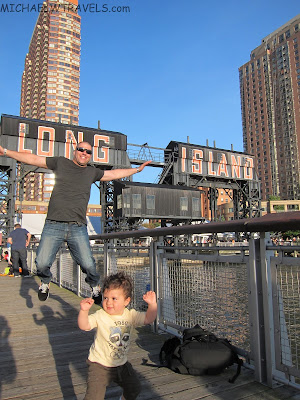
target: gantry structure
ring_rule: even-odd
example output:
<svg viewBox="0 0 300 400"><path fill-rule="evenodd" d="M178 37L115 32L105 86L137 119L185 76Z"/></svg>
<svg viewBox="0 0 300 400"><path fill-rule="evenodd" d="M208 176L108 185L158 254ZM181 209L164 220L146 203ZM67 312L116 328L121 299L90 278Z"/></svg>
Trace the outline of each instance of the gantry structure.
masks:
<svg viewBox="0 0 300 400"><path fill-rule="evenodd" d="M253 156L244 153L174 141L170 142L166 148L150 147L147 142L141 145L127 143L127 137L121 133L96 129L6 115L2 115L0 130L0 144L4 147L14 150L30 152L44 156L64 156L70 159L78 141L86 140L91 143L94 149L91 162L97 168L111 169L116 168L127 168L140 165L146 161L151 160L150 166L159 168L160 172L155 184L160 185L163 189L174 186L202 190L209 198L212 220L216 220L216 215L218 192L221 188L229 195L233 202L235 219L253 218L261 215L261 208L260 183L255 172ZM22 187L25 175L33 169L23 165L19 165L16 161L6 157L0 157L0 200L1 208L0 227L4 237L13 227L18 211L15 206L16 196L22 196ZM102 207L102 232L135 229L144 215L138 215L134 218L129 219L116 217L117 201L113 182L102 182L98 185L99 191L99 200ZM38 169L34 169L38 172L46 172Z"/></svg>

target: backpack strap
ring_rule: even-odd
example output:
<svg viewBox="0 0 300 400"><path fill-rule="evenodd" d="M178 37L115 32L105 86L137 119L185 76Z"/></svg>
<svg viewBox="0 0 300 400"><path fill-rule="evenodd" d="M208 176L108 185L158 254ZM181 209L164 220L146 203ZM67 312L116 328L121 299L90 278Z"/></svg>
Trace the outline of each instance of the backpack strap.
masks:
<svg viewBox="0 0 300 400"><path fill-rule="evenodd" d="M198 341L210 342L214 342L218 341L217 337L212 333L208 331L203 330L201 327L195 327L193 328L192 328L184 330L183 335L183 340L184 342L193 338L194 338Z"/></svg>
<svg viewBox="0 0 300 400"><path fill-rule="evenodd" d="M189 374L189 371L181 361L181 357L179 353L180 347L181 349L182 344L181 344L176 347L177 348L173 351L173 355L171 361L170 367L173 371L178 372L182 374Z"/></svg>
<svg viewBox="0 0 300 400"><path fill-rule="evenodd" d="M234 383L237 378L240 374L241 370L241 366L243 365L243 360L239 358L237 353L234 349L230 342L226 339L221 339L222 343L226 345L229 349L230 348L234 358L234 361L237 365L237 371L235 375L227 381L230 383Z"/></svg>
<svg viewBox="0 0 300 400"><path fill-rule="evenodd" d="M234 383L237 378L239 375L241 371L241 367L243 364L243 360L238 357L237 356L237 360L236 361L238 365L236 374L231 378L227 381L230 383Z"/></svg>
<svg viewBox="0 0 300 400"><path fill-rule="evenodd" d="M163 368L161 367L169 368L175 372L178 372L182 374L189 374L189 372L187 369L180 361L179 351L180 345L176 347L176 348L172 354L172 357L169 361L167 366L163 361L162 356L162 349L159 354L160 364L152 364L148 363L148 359L144 358L142 360L142 365L145 365L158 368Z"/></svg>
<svg viewBox="0 0 300 400"><path fill-rule="evenodd" d="M187 368L181 363L179 359L175 358L173 358L171 362L170 368L175 372L178 372L182 374L189 374L189 372Z"/></svg>
<svg viewBox="0 0 300 400"><path fill-rule="evenodd" d="M159 359L161 366L163 363L162 355L163 351L161 348L159 355Z"/></svg>
<svg viewBox="0 0 300 400"><path fill-rule="evenodd" d="M148 359L144 358L142 358L142 362L141 365L144 365L157 368L162 368L167 366L156 364L152 364L154 363L150 364L148 361Z"/></svg>
<svg viewBox="0 0 300 400"><path fill-rule="evenodd" d="M204 369L194 368L187 368L183 363L181 360L181 355L180 357L179 351L182 346L183 345L179 345L174 351L173 356L170 367L173 371L178 372L182 374L198 375L202 375L204 373Z"/></svg>
<svg viewBox="0 0 300 400"><path fill-rule="evenodd" d="M175 350L181 343L180 339L174 336L174 337L169 339L165 341L160 351L159 356L160 363L164 365L168 364L174 352L174 348ZM163 356L164 354L164 358Z"/></svg>

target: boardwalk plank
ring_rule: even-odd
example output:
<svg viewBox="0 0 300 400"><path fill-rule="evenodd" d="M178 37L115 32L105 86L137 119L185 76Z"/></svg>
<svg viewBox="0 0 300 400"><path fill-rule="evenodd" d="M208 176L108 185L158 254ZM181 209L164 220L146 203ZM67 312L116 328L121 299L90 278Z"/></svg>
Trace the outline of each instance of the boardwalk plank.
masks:
<svg viewBox="0 0 300 400"><path fill-rule="evenodd" d="M19 279L0 277L0 302L1 306L0 327L1 342L0 363L0 399L5 400L83 400L86 388L86 379L87 371L86 360L89 348L93 340L94 332L81 332L77 326L77 317L80 306L80 298L70 291L51 283L50 298L44 303L39 302L37 295L39 283L38 278L26 279ZM158 356L161 346L167 335L154 335L149 327L137 328L129 358L141 378L142 391L138 398L140 400L164 400L237 399L258 399L267 400L291 398L296 395L295 390L285 387L272 389L254 382L253 372L244 368L234 385L228 383L228 378L234 374L236 366L220 375L196 377L177 374L166 368L159 368L143 365L143 359L148 359L150 364L158 364ZM106 400L118 400L122 390L115 384L107 389ZM92 311L98 310L98 306L93 306Z"/></svg>

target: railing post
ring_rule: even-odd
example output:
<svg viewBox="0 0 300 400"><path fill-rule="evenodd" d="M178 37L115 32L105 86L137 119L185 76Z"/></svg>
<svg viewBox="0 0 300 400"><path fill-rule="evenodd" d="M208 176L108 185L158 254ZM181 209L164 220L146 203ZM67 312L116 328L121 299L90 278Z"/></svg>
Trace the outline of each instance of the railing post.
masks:
<svg viewBox="0 0 300 400"><path fill-rule="evenodd" d="M106 276L108 275L109 267L109 254L108 256L109 250L109 243L106 241L104 244L103 250L104 252L103 260L104 266L104 275Z"/></svg>
<svg viewBox="0 0 300 400"><path fill-rule="evenodd" d="M78 297L80 297L81 291L81 270L80 266L76 263L74 262L76 266L77 275L76 273L77 279L77 288L76 293Z"/></svg>
<svg viewBox="0 0 300 400"><path fill-rule="evenodd" d="M158 310L157 317L155 321L152 326L154 332L158 332L159 309L159 292L158 285L159 287L158 268L158 251L157 247L159 243L156 241L152 240L150 243L149 256L150 272L149 270L150 276L150 285L152 290L156 293L158 306Z"/></svg>
<svg viewBox="0 0 300 400"><path fill-rule="evenodd" d="M255 374L255 380L261 383L262 382L266 381L266 370L265 339L264 326L263 313L262 284L261 280L260 245L259 240L256 240L250 237L249 244L249 307L250 329L250 335L251 355L254 360Z"/></svg>
<svg viewBox="0 0 300 400"><path fill-rule="evenodd" d="M33 273L34 258L34 255L33 248L31 248L31 258L30 256L31 260L31 264L30 267L31 271L29 272Z"/></svg>
<svg viewBox="0 0 300 400"><path fill-rule="evenodd" d="M255 370L255 379L259 382L265 382L269 387L273 387L273 371L275 367L275 360L274 325L273 314L272 291L270 260L271 252L267 252L266 246L271 244L269 237L269 233L260 232L260 239L255 240L251 239L249 243L250 280L250 290L249 307L251 327L251 351L254 356Z"/></svg>
<svg viewBox="0 0 300 400"><path fill-rule="evenodd" d="M260 235L260 250L261 272L263 303L264 328L265 340L265 357L266 361L265 365L266 369L266 382L269 387L273 387L273 371L275 368L275 354L274 331L273 303L272 292L271 266L270 261L270 257L272 252L266 250L266 246L271 244L270 237L269 233L261 232Z"/></svg>
<svg viewBox="0 0 300 400"><path fill-rule="evenodd" d="M62 263L63 251L61 247L59 251L58 264L58 284L60 288L62 285L61 280L62 282Z"/></svg>
<svg viewBox="0 0 300 400"><path fill-rule="evenodd" d="M153 283L153 289L156 293L157 299L157 304L158 308L155 328L158 332L158 327L160 323L164 324L162 320L163 314L162 308L163 304L162 278L161 274L162 270L162 258L161 256L165 250L157 248L164 245L163 241L163 237L159 237L157 241L153 241L152 247L153 259L152 258L153 266L153 271L155 275L155 279Z"/></svg>
<svg viewBox="0 0 300 400"><path fill-rule="evenodd" d="M112 262L112 259L115 254L116 250L114 247L114 239L112 239L110 240L104 244L104 271L105 275L106 275L118 272L117 271L116 265Z"/></svg>

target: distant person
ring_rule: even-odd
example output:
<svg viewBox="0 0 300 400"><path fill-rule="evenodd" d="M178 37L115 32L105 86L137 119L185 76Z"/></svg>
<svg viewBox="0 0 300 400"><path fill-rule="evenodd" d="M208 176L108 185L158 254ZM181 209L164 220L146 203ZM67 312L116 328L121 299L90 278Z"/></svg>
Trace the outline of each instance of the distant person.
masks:
<svg viewBox="0 0 300 400"><path fill-rule="evenodd" d="M7 262L8 263L8 267L3 271L5 271L4 274L7 275L13 275L14 273L13 274L13 269L12 264L10 259L10 255L8 251L5 251L4 253L3 260Z"/></svg>
<svg viewBox="0 0 300 400"><path fill-rule="evenodd" d="M27 260L27 248L29 244L31 238L31 234L25 229L20 227L22 226L18 223L14 225L14 230L10 232L9 237L8 235L7 243L11 245L11 259L15 278L21 276L19 269L19 262L22 269L22 276L26 277L30 276L28 271Z"/></svg>
<svg viewBox="0 0 300 400"><path fill-rule="evenodd" d="M144 301L148 304L147 312L138 312L133 309L128 310L127 307L131 300L133 288L131 278L125 275L121 272L107 277L103 284L103 308L90 315L89 311L94 302L91 298L85 298L80 303L80 311L78 317L78 325L81 330L89 331L95 328L96 330L94 341L90 349L87 362L88 368L87 390L84 400L103 400L105 395L106 387L113 381L123 388L123 394L122 399L133 400L137 397L141 389L140 381L132 366L127 360L127 355L133 330L135 327L153 323L157 314L157 305L156 296L153 291L148 291L143 297Z"/></svg>
<svg viewBox="0 0 300 400"><path fill-rule="evenodd" d="M100 277L96 270L96 264L91 251L87 230L86 213L92 184L97 181L109 181L128 177L143 170L151 161L147 161L137 168L105 170L89 165L92 153L92 146L87 142L80 142L74 151L72 160L62 157L43 157L32 154L9 150L0 146L0 155L4 155L23 163L52 170L55 174L55 183L48 207L48 212L37 251L36 259L37 275L42 279L38 294L39 300L44 301L49 297L49 288L52 276L50 268L63 242L67 242L72 257L86 275L85 281L90 285L92 292L92 297L97 305L101 303Z"/></svg>
<svg viewBox="0 0 300 400"><path fill-rule="evenodd" d="M10 260L9 253L8 251L4 251L4 256L3 257L4 261L8 262L8 264Z"/></svg>
<svg viewBox="0 0 300 400"><path fill-rule="evenodd" d="M0 261L2 261L3 257L4 259L3 254L2 241L2 237L3 235L1 230L0 232Z"/></svg>

